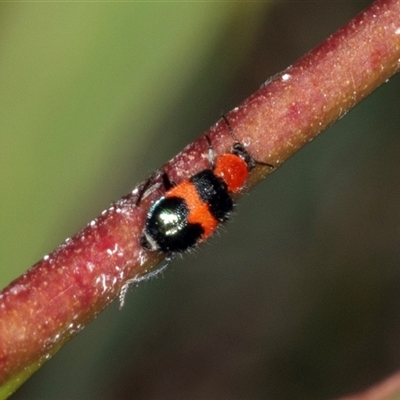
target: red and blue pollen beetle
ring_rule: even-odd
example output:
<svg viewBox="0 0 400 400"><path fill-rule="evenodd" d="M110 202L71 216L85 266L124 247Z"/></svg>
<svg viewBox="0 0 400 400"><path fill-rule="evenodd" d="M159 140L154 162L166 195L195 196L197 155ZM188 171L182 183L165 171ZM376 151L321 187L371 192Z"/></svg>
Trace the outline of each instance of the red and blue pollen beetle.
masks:
<svg viewBox="0 0 400 400"><path fill-rule="evenodd" d="M228 220L233 209L234 203L231 195L239 192L245 185L249 173L258 164L274 168L273 165L256 161L237 139L227 118L222 116L234 141L231 152L214 157L211 141L208 136L205 136L209 146L209 155L211 168L205 169L197 173L190 178L176 185L172 184L165 172L162 176L166 191L164 195L154 202L148 212L140 243L143 248L150 251L159 251L167 254L170 260L177 253L182 253L196 246L204 241L214 233L220 223ZM140 203L141 195L138 201Z"/></svg>
<svg viewBox="0 0 400 400"><path fill-rule="evenodd" d="M234 141L231 152L214 157L211 141L209 137L205 135L209 148L209 158L211 167L198 172L190 178L177 184L172 183L165 172L160 173L166 190L165 194L153 203L149 210L140 240L141 247L149 251L159 251L167 255L167 262L159 268L127 281L120 291L120 309L123 305L126 293L130 284L146 280L160 273L168 266L169 262L175 255L189 250L204 241L214 233L220 223L228 220L235 204L231 195L240 192L245 185L250 171L257 165L267 166L274 169L273 165L257 161L252 157L237 139L227 118L222 116ZM141 200L153 181L153 176L143 186L136 201L136 206L140 205Z"/></svg>

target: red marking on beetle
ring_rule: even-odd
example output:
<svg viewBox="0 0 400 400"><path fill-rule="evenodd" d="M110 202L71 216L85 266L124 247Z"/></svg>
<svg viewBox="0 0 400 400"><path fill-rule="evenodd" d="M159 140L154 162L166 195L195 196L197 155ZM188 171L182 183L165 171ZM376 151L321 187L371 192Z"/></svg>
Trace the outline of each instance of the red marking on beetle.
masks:
<svg viewBox="0 0 400 400"><path fill-rule="evenodd" d="M218 156L215 161L214 174L218 177L222 179L226 184L229 192L233 193L237 193L243 188L248 177L249 172L247 163L243 159L236 155L231 153L229 153Z"/></svg>
<svg viewBox="0 0 400 400"><path fill-rule="evenodd" d="M178 197L184 200L189 210L187 221L188 224L193 224L197 223L201 225L204 231L201 238L202 241L209 237L214 232L218 225L218 221L211 213L208 204L201 199L195 185L187 179L164 194L164 198L173 197Z"/></svg>

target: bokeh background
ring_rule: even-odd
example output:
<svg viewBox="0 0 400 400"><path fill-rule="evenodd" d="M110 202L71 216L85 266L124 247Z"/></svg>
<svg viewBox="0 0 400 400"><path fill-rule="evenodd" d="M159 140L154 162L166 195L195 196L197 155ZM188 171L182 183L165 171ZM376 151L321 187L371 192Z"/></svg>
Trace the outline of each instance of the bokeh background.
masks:
<svg viewBox="0 0 400 400"><path fill-rule="evenodd" d="M400 368L400 112L400 78L395 77L291 159L241 201L232 222L199 250L174 261L164 276L131 289L121 312L116 302L47 363L12 398L17 399L327 399L363 389ZM312 2L300 1L240 2L84 2L0 3L0 280L3 287L123 195L261 85L270 76L285 68L372 2L368 1L346 1Z"/></svg>

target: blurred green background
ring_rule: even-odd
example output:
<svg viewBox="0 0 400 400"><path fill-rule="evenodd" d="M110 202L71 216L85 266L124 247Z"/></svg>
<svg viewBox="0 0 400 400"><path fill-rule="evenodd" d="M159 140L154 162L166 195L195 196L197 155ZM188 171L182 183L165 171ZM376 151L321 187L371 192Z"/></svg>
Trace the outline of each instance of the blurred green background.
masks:
<svg viewBox="0 0 400 400"><path fill-rule="evenodd" d="M206 245L174 262L164 276L131 289L121 312L115 303L56 355L14 395L15 399L327 399L364 388L400 368L400 168L397 157L400 152L399 77L395 77L283 166L239 203L234 220ZM1 285L6 285L138 183L260 86L268 77L287 67L371 2L339 2L278 1L261 3L213 2L138 3L134 2L0 3L0 145Z"/></svg>

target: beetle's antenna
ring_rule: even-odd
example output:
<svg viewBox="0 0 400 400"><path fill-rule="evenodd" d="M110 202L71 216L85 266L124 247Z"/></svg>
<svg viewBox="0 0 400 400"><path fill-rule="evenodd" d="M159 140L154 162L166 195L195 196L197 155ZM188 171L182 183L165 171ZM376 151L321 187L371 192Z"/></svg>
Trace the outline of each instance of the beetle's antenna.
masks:
<svg viewBox="0 0 400 400"><path fill-rule="evenodd" d="M250 168L250 170L254 168L256 164L270 167L271 169L275 169L275 166L271 164L256 160L250 155L243 145L237 138L234 133L233 129L226 115L222 114L222 117L224 120L235 143L232 147L232 152L237 154L241 157L246 161Z"/></svg>
<svg viewBox="0 0 400 400"><path fill-rule="evenodd" d="M235 135L232 127L228 119L225 114L222 114L222 117L224 120L233 139L236 143L240 143L240 142Z"/></svg>

